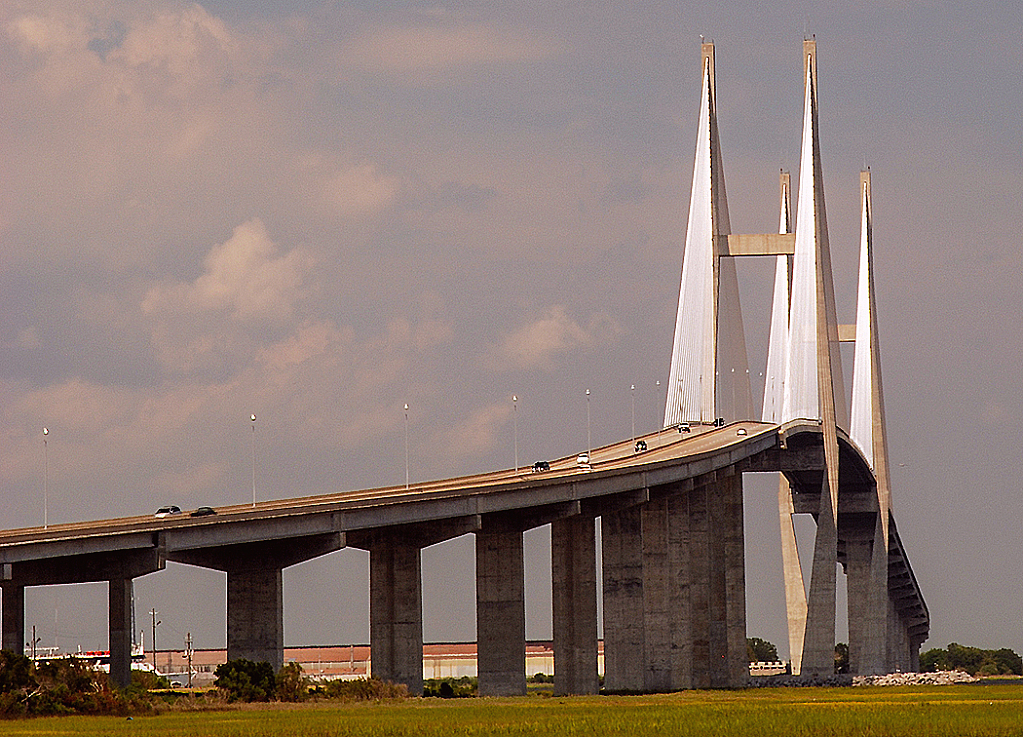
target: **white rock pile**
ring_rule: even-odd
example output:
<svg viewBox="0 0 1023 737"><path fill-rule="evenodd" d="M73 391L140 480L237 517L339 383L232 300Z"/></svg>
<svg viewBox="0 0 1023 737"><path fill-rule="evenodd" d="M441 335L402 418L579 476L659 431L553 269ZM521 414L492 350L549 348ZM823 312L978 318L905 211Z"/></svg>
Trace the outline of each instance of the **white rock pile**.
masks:
<svg viewBox="0 0 1023 737"><path fill-rule="evenodd" d="M959 683L967 683L981 680L962 671L940 671L920 673L903 672L871 676L854 676L853 681L853 686L896 686L919 685L947 685Z"/></svg>

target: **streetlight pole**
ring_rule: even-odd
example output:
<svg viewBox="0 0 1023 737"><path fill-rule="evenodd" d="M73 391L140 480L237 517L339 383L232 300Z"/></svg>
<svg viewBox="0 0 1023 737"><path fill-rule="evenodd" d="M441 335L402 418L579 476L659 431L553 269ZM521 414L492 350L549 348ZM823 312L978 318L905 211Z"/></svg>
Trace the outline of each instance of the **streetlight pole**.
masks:
<svg viewBox="0 0 1023 737"><path fill-rule="evenodd" d="M405 450L405 474L406 478L405 483L405 489L409 490L409 454L408 431L408 418L409 406L407 402L404 405L404 428Z"/></svg>
<svg viewBox="0 0 1023 737"><path fill-rule="evenodd" d="M635 386L633 383L630 388L631 404L632 437L634 443L636 438L635 421Z"/></svg>
<svg viewBox="0 0 1023 737"><path fill-rule="evenodd" d="M590 396L591 394L590 389L586 389L586 398L587 420L587 455L591 455L592 445L591 439L590 404Z"/></svg>
<svg viewBox="0 0 1023 737"><path fill-rule="evenodd" d="M255 459L255 423L257 418L255 414L250 414L250 418L252 431L251 436L251 460L252 482L252 507L255 508L256 504L256 482Z"/></svg>
<svg viewBox="0 0 1023 737"><path fill-rule="evenodd" d="M655 386L655 392L656 396L655 403L655 412L657 412L657 418L655 427L659 430L663 427L663 422L661 418L659 407L660 395L660 390L661 382L657 379Z"/></svg>
<svg viewBox="0 0 1023 737"><path fill-rule="evenodd" d="M44 443L44 529L48 529L48 449L47 438L49 431L47 427L43 427L42 431Z"/></svg>
<svg viewBox="0 0 1023 737"><path fill-rule="evenodd" d="M156 617L158 613L153 607L150 612L152 619L152 633L153 637L152 644L153 664L154 670L158 676L157 665L157 652L156 629L158 625L162 624L162 620L158 621Z"/></svg>
<svg viewBox="0 0 1023 737"><path fill-rule="evenodd" d="M519 462L517 438L517 395L513 395L512 399L513 405L513 425L514 447L515 472L518 473L519 466Z"/></svg>

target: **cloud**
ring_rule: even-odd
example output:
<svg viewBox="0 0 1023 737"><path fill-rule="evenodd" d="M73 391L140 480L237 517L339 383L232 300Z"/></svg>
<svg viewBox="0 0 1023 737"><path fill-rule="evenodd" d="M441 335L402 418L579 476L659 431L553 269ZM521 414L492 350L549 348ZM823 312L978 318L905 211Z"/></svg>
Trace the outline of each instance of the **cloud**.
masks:
<svg viewBox="0 0 1023 737"><path fill-rule="evenodd" d="M148 314L173 313L225 312L233 319L242 320L254 318L281 319L291 315L296 304L306 294L306 282L312 267L311 260L298 248L280 256L261 219L253 218L235 228L230 239L210 250L204 261L205 273L190 283L168 283L151 288L142 303L142 310Z"/></svg>
<svg viewBox="0 0 1023 737"><path fill-rule="evenodd" d="M323 198L328 207L341 214L351 217L371 215L381 211L392 204L400 190L401 182L397 177L381 174L373 163L365 163L342 170L328 180L324 185Z"/></svg>
<svg viewBox="0 0 1023 737"><path fill-rule="evenodd" d="M344 47L339 61L342 67L363 71L405 74L446 71L499 62L529 62L545 58L553 54L553 45L537 37L502 30L483 24L466 24L452 27L420 26L410 27L379 27L358 35Z"/></svg>
<svg viewBox="0 0 1023 737"><path fill-rule="evenodd" d="M569 318L563 306L557 305L550 308L544 316L520 328L507 336L501 344L492 351L488 362L492 368L500 370L540 368L550 370L558 357L579 349L587 349L612 343L621 331L616 322L603 313L595 314L586 327Z"/></svg>
<svg viewBox="0 0 1023 737"><path fill-rule="evenodd" d="M496 447L498 431L507 426L513 410L507 402L502 402L475 409L470 415L443 433L434 445L440 448L444 458L463 458L472 457L491 452Z"/></svg>
<svg viewBox="0 0 1023 737"><path fill-rule="evenodd" d="M211 249L204 260L204 273L191 282L166 282L150 287L141 303L141 312L151 320L153 344L160 362L166 369L186 374L198 371L224 372L230 360L251 357L256 341L263 337L252 330L258 326L265 330L286 328L294 321L299 304L316 290L312 280L314 262L304 251L296 248L282 255L259 218L254 218L234 228L231 238Z"/></svg>

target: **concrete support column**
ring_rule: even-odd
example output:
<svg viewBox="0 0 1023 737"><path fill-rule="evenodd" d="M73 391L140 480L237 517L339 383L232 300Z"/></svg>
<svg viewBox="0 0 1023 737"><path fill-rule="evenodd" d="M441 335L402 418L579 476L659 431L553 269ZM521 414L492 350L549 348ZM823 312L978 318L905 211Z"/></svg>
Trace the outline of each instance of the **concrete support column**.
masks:
<svg viewBox="0 0 1023 737"><path fill-rule="evenodd" d="M592 694L598 692L597 649L596 564L594 519L585 515L553 521L551 525L552 555L552 576L555 695Z"/></svg>
<svg viewBox="0 0 1023 737"><path fill-rule="evenodd" d="M521 531L490 530L484 529L476 533L477 642L478 688L479 696L522 695L526 693L525 670L525 633L523 535Z"/></svg>
<svg viewBox="0 0 1023 737"><path fill-rule="evenodd" d="M692 652L692 688L703 689L712 687L711 674L714 665L711 658L711 610L710 601L711 579L711 523L708 507L709 496L707 485L699 485L688 494L688 508L690 539L690 621Z"/></svg>
<svg viewBox="0 0 1023 737"><path fill-rule="evenodd" d="M847 581L849 668L850 674L863 675L865 640L868 628L866 622L870 593L870 567L872 541L861 537L846 537L844 541L845 559L844 567Z"/></svg>
<svg viewBox="0 0 1023 737"><path fill-rule="evenodd" d="M131 684L131 645L132 641L131 610L132 578L119 578L108 581L108 642L110 654L110 679L113 685L123 688Z"/></svg>
<svg viewBox="0 0 1023 737"><path fill-rule="evenodd" d="M910 637L909 646L909 668L911 672L920 672L920 647L922 642Z"/></svg>
<svg viewBox="0 0 1023 737"><path fill-rule="evenodd" d="M643 572L641 507L637 506L601 515L602 546L605 690L614 691L642 691L644 686L643 658L639 656L645 651L644 639Z"/></svg>
<svg viewBox="0 0 1023 737"><path fill-rule="evenodd" d="M691 597L691 552L689 506L689 495L677 494L666 499L667 523L667 556L669 591L669 618L671 634L670 649L670 690L692 689L693 664Z"/></svg>
<svg viewBox="0 0 1023 737"><path fill-rule="evenodd" d="M253 561L253 565L260 563L261 567L231 567L227 569L227 659L231 660L243 658L256 662L269 662L276 672L283 664L284 635L283 630L283 602L282 569L265 560Z"/></svg>
<svg viewBox="0 0 1023 737"><path fill-rule="evenodd" d="M741 687L747 683L749 670L746 651L744 554L742 492L742 475L734 474L722 478L707 489L710 526L709 563L709 628L710 682L712 687L721 688Z"/></svg>
<svg viewBox="0 0 1023 737"><path fill-rule="evenodd" d="M836 620L837 544L837 520L833 509L828 476L831 471L826 471L823 479L814 548L813 563L807 607L807 619L801 670L803 676L833 676Z"/></svg>
<svg viewBox="0 0 1023 737"><path fill-rule="evenodd" d="M881 674L886 672L887 624L887 550L880 521L876 520L872 529L853 530L843 534L845 549L848 596L848 618L850 661L850 673L862 675Z"/></svg>
<svg viewBox="0 0 1023 737"><path fill-rule="evenodd" d="M727 652L727 687L734 688L745 686L750 681L746 643L747 630L746 625L745 568L743 488L741 473L735 473L724 480L719 486L721 518L717 526L724 540L724 571L726 598L725 609Z"/></svg>
<svg viewBox="0 0 1023 737"><path fill-rule="evenodd" d="M887 628L888 668L889 672L901 671L906 672L913 670L914 666L911 650L911 644L906 625L894 601L889 598L887 608Z"/></svg>
<svg viewBox="0 0 1023 737"><path fill-rule="evenodd" d="M0 606L3 610L0 614L0 629L2 629L2 649L7 650L20 654L24 654L25 638L25 619L24 586L14 584L2 585L2 599L0 599Z"/></svg>
<svg viewBox="0 0 1023 737"><path fill-rule="evenodd" d="M421 695L423 691L423 649L421 551L418 544L402 540L395 534L370 547L370 613L371 667L373 676L391 682L405 684L412 695Z"/></svg>
<svg viewBox="0 0 1023 737"><path fill-rule="evenodd" d="M789 481L784 475L780 473L778 491L779 515L788 636L791 672L795 676L800 675L807 614L807 605L806 594L793 523L794 506Z"/></svg>
<svg viewBox="0 0 1023 737"><path fill-rule="evenodd" d="M668 518L667 501L663 499L644 504L641 511L642 549L643 651L643 690L664 692L671 689L671 653L672 637L671 626L672 584L668 561Z"/></svg>

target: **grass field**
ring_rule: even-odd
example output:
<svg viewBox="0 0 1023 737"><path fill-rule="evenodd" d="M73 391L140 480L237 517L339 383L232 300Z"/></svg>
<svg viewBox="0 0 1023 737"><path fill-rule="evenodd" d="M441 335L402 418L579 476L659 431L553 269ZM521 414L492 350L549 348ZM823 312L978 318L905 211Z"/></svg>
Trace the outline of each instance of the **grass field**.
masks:
<svg viewBox="0 0 1023 737"><path fill-rule="evenodd" d="M508 736L620 735L630 737L653 735L699 735L703 737L778 735L882 737L891 736L937 737L967 735L974 737L1023 735L1023 686L1011 684L928 687L817 689L760 689L738 692L696 692L651 696L439 700L429 699L334 706L311 704L292 706L276 705L215 712L171 712L149 717L66 717L0 722L1 735L136 735L140 737L281 737L292 734L307 737L372 737L386 735L440 737L451 735Z"/></svg>

